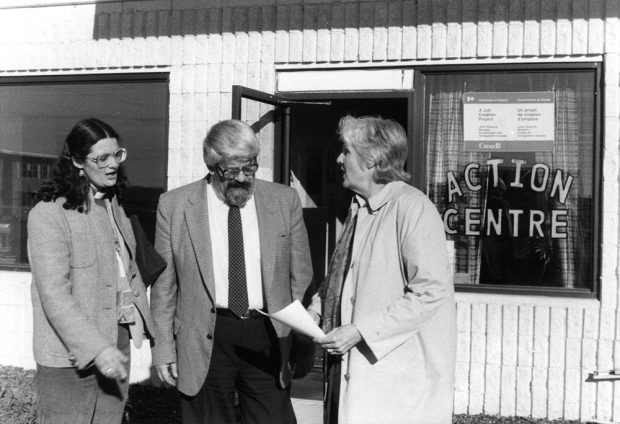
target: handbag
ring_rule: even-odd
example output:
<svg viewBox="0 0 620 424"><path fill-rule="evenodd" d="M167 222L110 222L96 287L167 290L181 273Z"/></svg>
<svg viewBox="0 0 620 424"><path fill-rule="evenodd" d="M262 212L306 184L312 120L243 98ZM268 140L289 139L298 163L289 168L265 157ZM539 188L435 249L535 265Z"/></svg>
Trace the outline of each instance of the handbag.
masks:
<svg viewBox="0 0 620 424"><path fill-rule="evenodd" d="M167 266L166 262L156 250L148 239L138 219L137 215L134 214L130 216L130 220L136 241L136 263L146 287L152 285Z"/></svg>

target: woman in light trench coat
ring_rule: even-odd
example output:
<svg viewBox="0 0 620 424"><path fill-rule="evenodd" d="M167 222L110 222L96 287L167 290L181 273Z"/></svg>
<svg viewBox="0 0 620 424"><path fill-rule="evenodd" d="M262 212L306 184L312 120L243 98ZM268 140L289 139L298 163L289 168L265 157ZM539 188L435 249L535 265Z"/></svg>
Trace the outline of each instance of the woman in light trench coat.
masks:
<svg viewBox="0 0 620 424"><path fill-rule="evenodd" d="M308 311L317 321L321 320L326 337L314 340L327 351L325 422L331 424L418 423L422 424L451 423L453 398L456 333L454 291L442 221L433 203L420 191L404 182L410 178L403 168L407 155L407 140L403 128L395 121L372 117L355 118L348 116L340 121L339 133L343 143L343 150L337 161L343 172L343 186L355 193L347 220L331 260L328 275Z"/></svg>

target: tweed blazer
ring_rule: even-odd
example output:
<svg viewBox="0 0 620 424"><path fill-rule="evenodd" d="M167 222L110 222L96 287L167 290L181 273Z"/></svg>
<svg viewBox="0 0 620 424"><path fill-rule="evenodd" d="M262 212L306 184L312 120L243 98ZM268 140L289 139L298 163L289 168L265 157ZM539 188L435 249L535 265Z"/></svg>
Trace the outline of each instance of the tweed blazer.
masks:
<svg viewBox="0 0 620 424"><path fill-rule="evenodd" d="M34 341L33 345L35 362L48 367L71 367L84 368L90 365L96 356L107 347L116 345L118 331L116 297L117 278L115 273L116 261L112 231L101 226L102 218L95 215L106 210L93 208L87 213L64 209L65 198L59 198L54 201L38 203L31 211L28 218L28 252L33 278L31 289L33 309ZM134 301L143 319L147 335L154 333L145 287L137 267L132 264L133 274L128 276L130 287L135 297ZM129 250L131 258L135 258L136 243L130 222L115 198L111 203L118 226Z"/></svg>
<svg viewBox="0 0 620 424"><path fill-rule="evenodd" d="M151 309L159 338L152 351L154 365L177 363L178 367L177 387L183 394L194 396L203 385L210 363L216 317L215 288L206 194L207 182L206 178L160 195L158 211L155 247L167 263L167 267L154 284L151 293ZM273 312L281 309L296 299L301 300L312 279L312 269L307 234L303 221L301 205L296 191L289 187L256 179L254 194L259 230L263 294L267 310ZM283 388L290 384L291 374L288 364L291 347L291 330L277 321L273 321L279 344L281 363L279 379Z"/></svg>

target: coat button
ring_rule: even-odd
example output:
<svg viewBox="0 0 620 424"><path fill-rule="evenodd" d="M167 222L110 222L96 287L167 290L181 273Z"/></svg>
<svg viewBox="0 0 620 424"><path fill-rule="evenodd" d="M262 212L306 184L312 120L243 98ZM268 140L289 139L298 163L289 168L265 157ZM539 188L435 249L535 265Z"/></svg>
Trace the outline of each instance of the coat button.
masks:
<svg viewBox="0 0 620 424"><path fill-rule="evenodd" d="M211 313L215 313L216 312L215 308L212 307L210 311Z"/></svg>
<svg viewBox="0 0 620 424"><path fill-rule="evenodd" d="M208 334L207 337L207 339L211 340L213 338L212 334Z"/></svg>
<svg viewBox="0 0 620 424"><path fill-rule="evenodd" d="M349 381L351 376L350 375L349 373L345 373L344 377L347 382Z"/></svg>
<svg viewBox="0 0 620 424"><path fill-rule="evenodd" d="M139 297L140 296L140 292L137 288L133 293L135 297Z"/></svg>

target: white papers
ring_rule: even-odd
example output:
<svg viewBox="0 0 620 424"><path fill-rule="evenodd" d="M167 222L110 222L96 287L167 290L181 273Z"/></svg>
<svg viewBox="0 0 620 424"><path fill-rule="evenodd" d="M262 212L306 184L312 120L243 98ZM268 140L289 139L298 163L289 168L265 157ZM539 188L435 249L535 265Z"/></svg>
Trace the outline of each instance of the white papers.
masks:
<svg viewBox="0 0 620 424"><path fill-rule="evenodd" d="M300 300L296 300L276 313L264 314L290 327L295 331L313 338L325 337L325 333L320 329L299 301Z"/></svg>

